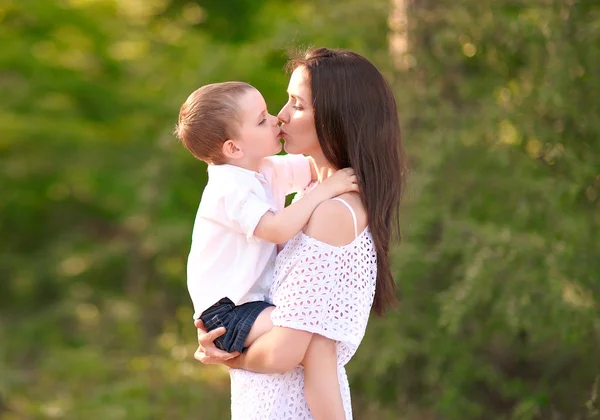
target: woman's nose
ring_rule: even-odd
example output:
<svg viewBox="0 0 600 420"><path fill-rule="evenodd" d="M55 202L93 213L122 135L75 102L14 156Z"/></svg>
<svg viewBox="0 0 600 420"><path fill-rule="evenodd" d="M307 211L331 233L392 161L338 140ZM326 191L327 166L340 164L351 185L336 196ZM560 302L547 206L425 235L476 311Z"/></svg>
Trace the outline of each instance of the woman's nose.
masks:
<svg viewBox="0 0 600 420"><path fill-rule="evenodd" d="M282 110L278 113L277 117L280 122L285 123L289 122L289 118L286 112L285 113L286 107L285 107L281 109Z"/></svg>

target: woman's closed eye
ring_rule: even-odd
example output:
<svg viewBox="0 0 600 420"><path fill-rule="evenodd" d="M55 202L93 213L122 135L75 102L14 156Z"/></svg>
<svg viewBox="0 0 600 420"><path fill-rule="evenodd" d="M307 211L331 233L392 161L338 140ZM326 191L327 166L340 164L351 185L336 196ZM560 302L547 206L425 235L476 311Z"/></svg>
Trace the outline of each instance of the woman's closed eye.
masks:
<svg viewBox="0 0 600 420"><path fill-rule="evenodd" d="M290 105L292 109L297 110L302 110L304 109L300 103L299 103L295 97L291 97L287 100Z"/></svg>

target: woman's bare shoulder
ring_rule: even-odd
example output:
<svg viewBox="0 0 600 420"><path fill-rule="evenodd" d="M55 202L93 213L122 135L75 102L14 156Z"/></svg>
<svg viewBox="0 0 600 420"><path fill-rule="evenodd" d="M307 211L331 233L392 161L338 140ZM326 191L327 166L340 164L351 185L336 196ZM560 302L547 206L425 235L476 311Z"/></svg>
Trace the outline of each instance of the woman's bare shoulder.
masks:
<svg viewBox="0 0 600 420"><path fill-rule="evenodd" d="M313 213L303 233L321 242L335 246L343 246L349 244L355 239L354 224L352 214L348 208L341 202L337 200L326 200L319 205ZM358 194L347 193L338 197L342 199L352 207L357 218L359 234L366 226L366 213L363 207Z"/></svg>

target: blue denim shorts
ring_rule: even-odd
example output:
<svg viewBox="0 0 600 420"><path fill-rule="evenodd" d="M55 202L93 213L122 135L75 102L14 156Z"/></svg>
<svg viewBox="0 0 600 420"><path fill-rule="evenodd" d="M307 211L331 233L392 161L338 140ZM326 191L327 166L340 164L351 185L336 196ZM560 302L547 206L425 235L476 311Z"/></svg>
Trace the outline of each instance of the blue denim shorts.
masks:
<svg viewBox="0 0 600 420"><path fill-rule="evenodd" d="M214 340L214 343L216 347L227 352L243 352L244 348L244 343L249 334L251 328L260 313L267 308L275 305L262 301L258 301L250 302L237 306L228 298L223 298L216 303L201 314L200 318L203 322L208 332L221 327L226 327L226 333Z"/></svg>

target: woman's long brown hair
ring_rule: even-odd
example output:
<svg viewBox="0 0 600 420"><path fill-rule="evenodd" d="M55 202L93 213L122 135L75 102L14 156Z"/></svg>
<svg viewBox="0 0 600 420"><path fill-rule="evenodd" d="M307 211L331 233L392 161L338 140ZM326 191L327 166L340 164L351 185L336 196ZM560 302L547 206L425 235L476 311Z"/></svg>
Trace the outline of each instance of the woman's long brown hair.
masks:
<svg viewBox="0 0 600 420"><path fill-rule="evenodd" d="M316 129L320 145L327 160L336 168L352 167L356 172L359 182L361 200L367 211L369 228L371 232L377 254L377 276L373 310L380 316L387 308L397 302L396 288L391 271L389 253L392 240L400 240L399 207L406 179L406 159L402 143L395 99L389 86L382 75L370 61L355 53L345 50L319 48L309 50L288 62L288 69L293 70L302 66L308 70L312 94Z"/></svg>

